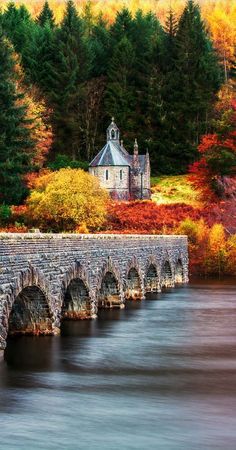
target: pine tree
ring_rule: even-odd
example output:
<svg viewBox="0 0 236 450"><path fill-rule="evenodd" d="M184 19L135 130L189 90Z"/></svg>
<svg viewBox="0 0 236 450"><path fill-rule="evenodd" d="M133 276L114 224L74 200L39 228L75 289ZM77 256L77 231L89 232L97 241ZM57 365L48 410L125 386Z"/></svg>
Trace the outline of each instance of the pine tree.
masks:
<svg viewBox="0 0 236 450"><path fill-rule="evenodd" d="M79 18L73 2L69 0L62 23L56 33L55 42L55 53L56 61L52 65L51 72L55 74L52 84L50 93L50 97L54 110L54 130L56 138L54 145L54 152L61 153L66 153L74 159L83 157L80 143L81 139L80 118L80 107L84 93L84 84L88 76L90 69L90 53L89 48L83 34L83 28L81 19Z"/></svg>
<svg viewBox="0 0 236 450"><path fill-rule="evenodd" d="M21 5L20 7L16 7L14 3L9 3L1 18L1 22L2 28L6 35L12 43L16 52L22 55L22 58L24 58L24 52L32 38L32 31L34 27L34 22L25 6Z"/></svg>
<svg viewBox="0 0 236 450"><path fill-rule="evenodd" d="M117 13L116 19L114 23L111 28L111 34L112 42L114 46L124 37L125 37L131 40L132 33L133 29L133 23L132 16L130 12L127 8L124 7L121 11Z"/></svg>
<svg viewBox="0 0 236 450"><path fill-rule="evenodd" d="M92 77L99 77L102 75L106 75L110 58L111 52L111 40L110 31L106 22L102 16L100 16L97 22L92 29L92 33L90 37L90 41L92 57Z"/></svg>
<svg viewBox="0 0 236 450"><path fill-rule="evenodd" d="M176 91L176 66L177 56L176 43L177 21L172 10L170 9L161 37L156 43L153 56L153 65L150 82L149 91L149 105L147 119L149 120L148 127L150 138L150 154L152 160L153 170L163 173L178 173L179 169L176 165L176 154L178 150L175 137L176 121L176 114L174 108Z"/></svg>
<svg viewBox="0 0 236 450"><path fill-rule="evenodd" d="M151 85L150 100L152 121L151 133L152 151L154 158L157 162L157 169L163 173L177 173L186 172L188 166L197 156L197 147L200 135L206 131L207 123L207 118L211 113L215 99L216 93L220 86L220 68L210 39L201 16L199 6L189 0L179 21L178 26L172 10L170 10L165 27L163 39L154 56L154 80Z"/></svg>
<svg viewBox="0 0 236 450"><path fill-rule="evenodd" d="M30 137L29 122L26 118L26 105L22 105L22 94L19 93L17 87L17 72L14 67L16 63L13 50L1 30L0 35L0 65L1 69L0 74L0 177L1 181L0 188L0 203L15 204L20 203L26 192L22 179L23 174L30 168L31 153L33 150L33 143Z"/></svg>
<svg viewBox="0 0 236 450"><path fill-rule="evenodd" d="M30 73L32 82L37 84L40 88L42 92L50 104L50 94L55 78L56 51L55 44L55 28L51 28L53 27L47 21L43 27L39 26L35 34L35 38L31 48L31 59L33 62L30 68Z"/></svg>
<svg viewBox="0 0 236 450"><path fill-rule="evenodd" d="M134 62L135 70L133 71L135 90L136 90L135 99L136 104L135 108L136 114L136 128L138 129L143 126L143 117L145 117L147 112L147 108L148 88L153 65L153 51L156 44L162 37L163 30L157 18L151 13L145 15L140 9L136 14L133 21L133 26L131 36L131 40L134 48L135 56L135 64Z"/></svg>
<svg viewBox="0 0 236 450"><path fill-rule="evenodd" d="M108 70L108 79L106 92L105 107L106 111L109 115L109 117L114 116L120 127L128 133L130 130L134 130L134 124L135 110L134 106L135 96L135 89L133 83L134 66L135 58L135 53L132 45L128 38L125 35L115 47L113 53L113 57L111 58Z"/></svg>
<svg viewBox="0 0 236 450"><path fill-rule="evenodd" d="M14 3L9 3L6 9L3 13L1 17L1 22L2 28L4 32L10 41L13 45L16 52L21 58L21 63L24 69L25 74L29 81L31 81L31 71L35 71L35 55L36 49L35 40L37 33L37 26L34 20L33 20L25 6L16 7Z"/></svg>
<svg viewBox="0 0 236 450"><path fill-rule="evenodd" d="M50 7L48 1L45 1L45 2L41 11L37 19L37 23L42 27L43 27L47 24L48 24L53 28L55 25L55 20L53 12Z"/></svg>
<svg viewBox="0 0 236 450"><path fill-rule="evenodd" d="M91 35L93 30L95 19L93 9L93 4L91 0L87 0L85 5L84 8L82 19L83 19L84 29L85 35L88 39Z"/></svg>
<svg viewBox="0 0 236 450"><path fill-rule="evenodd" d="M206 118L210 111L221 82L221 73L218 61L209 36L204 23L202 19L199 6L192 0L188 0L187 4L180 19L176 36L177 54L177 65L176 90L178 93L177 105L176 110L179 132L177 136L178 141L183 143L182 152L179 156L180 162L184 156L186 162L191 162L196 155L195 150L199 142L200 135L205 132L207 127Z"/></svg>

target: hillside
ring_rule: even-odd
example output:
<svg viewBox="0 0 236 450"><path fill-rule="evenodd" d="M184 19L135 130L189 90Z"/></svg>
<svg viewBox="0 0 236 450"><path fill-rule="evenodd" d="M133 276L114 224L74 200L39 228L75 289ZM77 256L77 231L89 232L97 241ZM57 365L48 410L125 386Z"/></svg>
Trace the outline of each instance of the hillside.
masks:
<svg viewBox="0 0 236 450"><path fill-rule="evenodd" d="M224 187L225 193L225 198L211 203L209 203L207 197L205 202L200 198L201 194L190 182L187 175L172 176L152 177L151 181L152 191L152 199L157 205L176 206L176 216L181 204L192 208L189 211L189 217L195 219L202 218L211 226L215 223L221 223L229 234L233 234L236 233L236 203L235 199L236 191L236 177L226 178Z"/></svg>
<svg viewBox="0 0 236 450"><path fill-rule="evenodd" d="M195 207L201 207L202 203L199 197L199 193L191 184L188 180L188 175L180 175L178 176L170 176L152 177L151 181L152 193L152 200L158 204L158 205L183 203Z"/></svg>

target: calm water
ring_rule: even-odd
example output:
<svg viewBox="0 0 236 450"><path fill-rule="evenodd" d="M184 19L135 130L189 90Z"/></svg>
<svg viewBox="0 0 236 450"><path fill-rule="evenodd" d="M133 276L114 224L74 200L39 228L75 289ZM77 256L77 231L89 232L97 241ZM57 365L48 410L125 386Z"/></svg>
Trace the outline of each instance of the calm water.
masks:
<svg viewBox="0 0 236 450"><path fill-rule="evenodd" d="M126 310L105 312L97 321L65 324L62 337L50 338L22 338L9 342L6 361L0 364L0 450L154 450L236 450L236 284L212 283L193 284L167 293L142 303L130 304Z"/></svg>

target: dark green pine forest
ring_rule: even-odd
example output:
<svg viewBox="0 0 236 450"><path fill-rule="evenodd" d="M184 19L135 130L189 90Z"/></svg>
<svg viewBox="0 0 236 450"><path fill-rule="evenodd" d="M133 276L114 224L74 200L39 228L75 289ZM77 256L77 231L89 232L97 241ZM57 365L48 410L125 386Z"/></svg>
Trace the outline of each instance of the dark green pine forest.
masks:
<svg viewBox="0 0 236 450"><path fill-rule="evenodd" d="M18 102L16 88L20 76L15 69L15 60L19 61L25 91L30 92L37 89L39 98L43 100L50 111L50 123L53 133L51 148L43 165L53 167L71 162L74 166L89 162L104 143L106 127L113 115L121 131L125 146L130 152L137 136L141 153L149 149L153 174L174 174L185 173L188 167L196 158L200 136L211 130L211 117L216 96L222 82L222 69L208 31L201 17L199 6L191 0L187 1L184 11L178 21L171 9L163 26L151 12L146 14L139 10L133 17L125 7L118 13L113 23L107 23L102 15L94 17L89 1L83 13L79 16L73 3L69 0L66 5L63 20L59 25L55 23L54 15L47 1L36 19L32 18L25 6L16 7L12 2L0 15L0 100L1 104L0 123L1 132L0 151L0 169L3 200L17 203L24 194L24 188L19 180L22 174L32 169L30 156L34 151L34 141L30 140L29 127L24 125L27 120L23 98Z"/></svg>

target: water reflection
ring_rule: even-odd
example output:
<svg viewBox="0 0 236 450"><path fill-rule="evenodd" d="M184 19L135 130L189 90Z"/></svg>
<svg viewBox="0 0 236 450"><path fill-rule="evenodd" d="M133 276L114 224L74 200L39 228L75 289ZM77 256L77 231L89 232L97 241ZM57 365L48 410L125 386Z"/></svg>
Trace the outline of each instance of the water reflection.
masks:
<svg viewBox="0 0 236 450"><path fill-rule="evenodd" d="M0 365L0 402L1 446L7 450L95 450L144 450L148 449L169 450L236 450L236 288L234 283L212 282L207 284L199 283L175 290L167 291L144 302L128 303L126 310L101 311L97 321L65 322L62 328L62 337L23 338L9 340L6 355L6 361Z"/></svg>

